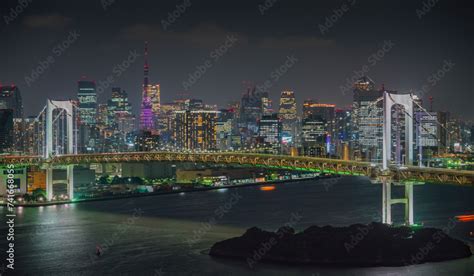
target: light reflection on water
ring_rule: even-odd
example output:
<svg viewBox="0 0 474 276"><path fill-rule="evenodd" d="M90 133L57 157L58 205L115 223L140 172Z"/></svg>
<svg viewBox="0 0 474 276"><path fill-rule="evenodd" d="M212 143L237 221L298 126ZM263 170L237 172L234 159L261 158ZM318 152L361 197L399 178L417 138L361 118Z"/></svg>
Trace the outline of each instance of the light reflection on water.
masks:
<svg viewBox="0 0 474 276"><path fill-rule="evenodd" d="M302 220L294 227L299 231L311 225L346 225L359 222L366 223L376 219L381 207L381 187L370 183L362 178L345 178L328 189L321 182L313 181L298 183L277 184L275 189L270 192L261 192L258 187L251 187L159 196L41 207L18 210L16 229L16 265L20 272L34 274L43 273L47 274L82 273L87 275L120 274L152 275L157 270L172 275L240 275L244 274L273 275L379 275L473 275L474 258L398 268L344 268L298 267L270 264L258 264L255 269L249 269L244 261L214 259L205 254L214 242L240 235L249 227L258 226L268 230L274 230L288 221L292 213L302 214ZM415 220L429 226L444 227L453 216L474 211L474 190L460 187L427 185L415 188ZM450 234L463 238L469 227L474 227L473 223L459 223ZM93 255L98 244L108 246L103 256L97 258ZM393 211L395 220L401 221L403 208L395 207ZM222 216L215 215L219 208L225 211ZM5 240L0 240L0 247L5 248ZM133 220L134 213L141 213ZM0 229L6 231L4 223ZM5 210L0 209L3 218Z"/></svg>

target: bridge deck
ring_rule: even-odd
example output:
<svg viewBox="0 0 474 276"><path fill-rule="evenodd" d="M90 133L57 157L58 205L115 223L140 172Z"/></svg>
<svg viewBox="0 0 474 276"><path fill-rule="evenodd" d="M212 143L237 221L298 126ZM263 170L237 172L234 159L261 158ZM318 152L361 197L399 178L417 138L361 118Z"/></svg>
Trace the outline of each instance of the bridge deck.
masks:
<svg viewBox="0 0 474 276"><path fill-rule="evenodd" d="M367 176L374 179L381 175L387 175L387 172L382 172L377 164L373 164L368 162L348 161L335 159L308 157L296 157L281 155L276 155L245 153L226 152L220 153L197 153L175 152L129 152L125 153L111 153L64 155L55 156L48 159L38 156L0 156L0 165L12 164L17 165L46 165L59 166L69 164L112 163L139 162L167 161L176 162L188 162L233 164L281 168L296 170L303 170L346 175L354 175ZM421 182L466 185L474 186L474 171L467 171L433 168L422 168L414 166L400 167L391 166L388 174L396 181Z"/></svg>

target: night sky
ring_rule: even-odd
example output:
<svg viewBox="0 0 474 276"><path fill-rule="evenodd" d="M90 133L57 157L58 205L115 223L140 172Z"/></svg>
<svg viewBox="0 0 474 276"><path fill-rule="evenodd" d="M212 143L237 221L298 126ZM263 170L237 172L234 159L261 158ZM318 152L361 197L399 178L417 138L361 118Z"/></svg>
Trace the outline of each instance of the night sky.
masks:
<svg viewBox="0 0 474 276"><path fill-rule="evenodd" d="M284 89L294 90L299 103L308 98L317 98L320 102L348 106L353 98L350 92L344 93L341 88L365 66L366 74L374 80L378 87L405 92L412 90L423 90L423 97L434 96L434 109L450 111L470 120L474 120L474 64L473 47L474 11L472 1L427 0L423 1L364 1L360 0L322 1L269 0L265 1L205 1L187 0L169 1L119 0L71 1L27 0L7 1L0 3L2 19L0 25L2 31L0 81L4 85L17 84L22 92L26 116L37 114L45 103L46 98L63 99L74 98L77 92L77 81L83 76L102 83L112 76L111 84L99 97L99 102L105 102L109 96L111 87L120 86L128 92L136 114L139 105L143 75L143 47L145 39L149 41L150 82L161 84L162 102L172 101L179 94L186 93L191 97L203 99L207 103L223 106L230 100L238 100L243 90L243 80L260 85L271 79L271 86L268 91L276 104L280 91ZM182 83L204 63L209 65L202 77L186 90ZM298 60L275 82L274 73L289 57ZM227 41L229 48L217 59L210 57ZM177 10L176 4L185 6L175 19L167 15ZM128 58L133 62L126 68L115 67ZM71 43L63 50L56 46L68 39ZM442 70L440 78L432 77L438 70ZM322 33L321 25L329 22ZM422 11L424 4L432 7ZM21 11L15 15L10 9Z"/></svg>

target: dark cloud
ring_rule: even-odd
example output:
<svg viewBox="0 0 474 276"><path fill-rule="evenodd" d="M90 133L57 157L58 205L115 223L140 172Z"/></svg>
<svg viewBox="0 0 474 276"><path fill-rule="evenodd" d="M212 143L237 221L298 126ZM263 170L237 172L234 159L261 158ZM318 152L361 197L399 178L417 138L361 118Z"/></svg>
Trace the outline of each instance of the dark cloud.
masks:
<svg viewBox="0 0 474 276"><path fill-rule="evenodd" d="M23 23L26 27L36 29L42 29L44 28L49 29L63 29L72 22L72 19L68 17L57 14L45 14L41 15L34 15L26 16Z"/></svg>
<svg viewBox="0 0 474 276"><path fill-rule="evenodd" d="M164 31L161 24L136 24L125 28L121 34L123 38L142 41L147 40L152 41L156 41L160 43L174 43L185 44L190 46L208 48L217 46L225 41L226 37L230 35L236 36L242 45L247 43L247 38L245 34L225 30L222 28L212 24L200 24L187 31Z"/></svg>
<svg viewBox="0 0 474 276"><path fill-rule="evenodd" d="M276 49L311 49L331 46L335 45L335 41L333 40L318 38L309 36L288 36L284 37L268 37L264 38L260 41L258 45L263 48Z"/></svg>

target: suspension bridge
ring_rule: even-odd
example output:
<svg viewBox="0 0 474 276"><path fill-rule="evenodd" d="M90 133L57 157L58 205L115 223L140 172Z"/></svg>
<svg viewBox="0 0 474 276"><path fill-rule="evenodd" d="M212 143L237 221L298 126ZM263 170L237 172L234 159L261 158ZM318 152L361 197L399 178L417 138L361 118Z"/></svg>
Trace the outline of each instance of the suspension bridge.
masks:
<svg viewBox="0 0 474 276"><path fill-rule="evenodd" d="M66 168L66 176L68 196L72 200L74 187L73 171L75 165L90 164L145 162L180 162L209 163L235 165L247 165L260 167L307 171L352 176L365 176L375 183L382 183L382 217L383 223L392 224L391 206L395 204L405 204L405 221L407 225L414 225L414 217L413 186L421 184L436 184L457 185L474 187L474 171L466 171L413 166L413 158L414 102L412 94L392 94L385 91L383 99L383 164L376 164L368 162L350 161L336 159L279 155L258 154L241 152L211 152L207 153L191 152L138 152L83 154L77 154L77 140L74 136L75 113L74 107L70 101L53 101L49 100L44 110L46 115L45 130L44 153L40 156L0 156L0 164L11 164L21 166L39 166L46 171L46 188L47 200L51 201L53 194L53 168ZM392 122L392 110L393 106L402 106L405 114L405 150L407 157L404 164L394 161L393 155L398 156L401 149L398 143L393 143ZM62 143L58 143L53 130L53 125L56 120L53 116L55 109L61 110L58 116L65 116L67 128L63 134ZM403 198L392 198L392 184L404 186L405 194ZM59 144L65 144L62 151L58 151Z"/></svg>

